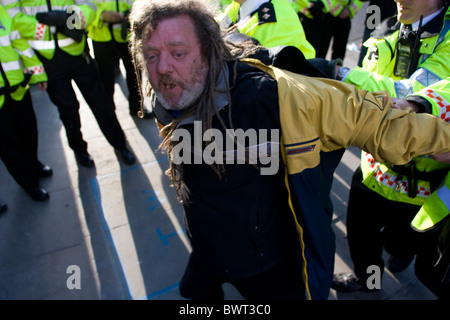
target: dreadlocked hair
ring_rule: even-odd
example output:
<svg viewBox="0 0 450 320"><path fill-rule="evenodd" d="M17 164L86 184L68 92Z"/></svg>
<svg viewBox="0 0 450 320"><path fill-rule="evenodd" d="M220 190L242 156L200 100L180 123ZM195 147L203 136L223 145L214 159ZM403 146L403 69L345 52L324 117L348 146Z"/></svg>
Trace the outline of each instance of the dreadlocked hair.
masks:
<svg viewBox="0 0 450 320"><path fill-rule="evenodd" d="M209 69L205 83L204 91L194 105L185 109L182 114L169 124L161 128L161 133L164 138L158 149L167 151L169 159L169 168L166 172L176 190L179 201L183 203L187 201L189 192L183 182L183 173L182 166L172 161L172 152L178 141L172 141L172 136L179 123L188 117L195 115L196 120L202 121L203 132L212 128L213 116L215 115L222 126L227 128L216 107L214 94L219 90L216 86L219 75L225 76L225 61L236 61L223 39L222 31L214 18L213 8L209 7L206 1L202 2L198 0L137 0L133 5L130 15L131 34L130 41L130 50L138 79L138 85L142 103L144 96L150 96L151 88L148 80L144 89L142 82L142 72L146 73L145 62L143 55L143 42L148 39L161 21L178 16L189 16L195 27L195 31L200 43L202 56L209 62ZM224 171L224 165L216 164L210 165L221 180ZM227 81L226 93L230 102L230 89ZM228 108L228 122L231 126L231 108Z"/></svg>

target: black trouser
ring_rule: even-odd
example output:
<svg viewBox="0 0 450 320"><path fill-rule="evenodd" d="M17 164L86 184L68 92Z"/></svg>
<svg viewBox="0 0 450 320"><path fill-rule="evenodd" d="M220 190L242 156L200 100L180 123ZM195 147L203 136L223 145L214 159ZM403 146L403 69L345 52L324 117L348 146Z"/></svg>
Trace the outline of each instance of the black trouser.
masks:
<svg viewBox="0 0 450 320"><path fill-rule="evenodd" d="M140 97L137 82L137 80L132 60L128 47L128 43L119 43L113 40L106 42L102 42L92 41L96 62L99 68L101 80L111 98L113 100L115 80L115 72L119 58L122 59L126 73L126 80L128 91L128 95L129 107L132 112L137 111L140 107Z"/></svg>
<svg viewBox="0 0 450 320"><path fill-rule="evenodd" d="M389 200L381 196L362 184L362 173L359 167L353 175L349 198L347 214L347 225L348 241L352 260L354 264L354 272L360 278L364 279L371 275L367 273L367 267L374 265L379 266L382 273L384 268L384 262L382 258L383 248L391 254L402 256L413 255L417 253L417 249L420 242L420 234L416 232L411 228L410 223L421 207L414 205Z"/></svg>
<svg viewBox="0 0 450 320"><path fill-rule="evenodd" d="M98 70L93 59L87 53L79 56L73 56L57 49L53 58L50 60L40 57L46 70L48 77L48 87L47 91L51 100L58 108L61 120L63 122L70 147L77 153L82 152L87 150L87 143L83 139L81 129L81 124L79 112L80 105L75 92L72 86L73 79L93 113L98 123L101 130L110 144L116 149L120 149L126 146L125 136L115 114L114 105L107 93L100 80Z"/></svg>
<svg viewBox="0 0 450 320"><path fill-rule="evenodd" d="M28 90L24 97L20 102L13 99L8 95L5 96L4 104L0 110L0 156L10 174L21 187L28 190L39 186L39 178L37 162L38 160L38 136L36 116L33 108L31 96Z"/></svg>
<svg viewBox="0 0 450 320"><path fill-rule="evenodd" d="M344 59L349 35L351 27L351 18L341 19L330 14L325 14L317 20L305 18L307 17L302 18L302 25L304 29L307 40L315 49L317 58L326 58L327 53L332 39L333 39L331 60L339 58Z"/></svg>
<svg viewBox="0 0 450 320"><path fill-rule="evenodd" d="M195 300L223 300L224 294L221 286L225 283L230 283L238 290L245 299L250 300L278 300L282 299L291 300L305 300L305 287L300 273L300 269L294 261L286 261L265 272L248 278L240 279L233 279L219 276L208 270L207 263L203 263L196 258L195 254L191 253L186 270L180 284L180 292L183 297Z"/></svg>

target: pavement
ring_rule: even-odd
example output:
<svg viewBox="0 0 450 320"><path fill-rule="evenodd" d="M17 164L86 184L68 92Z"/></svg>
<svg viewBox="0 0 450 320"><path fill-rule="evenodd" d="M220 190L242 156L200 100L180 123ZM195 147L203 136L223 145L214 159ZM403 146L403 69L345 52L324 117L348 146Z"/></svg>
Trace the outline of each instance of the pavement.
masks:
<svg viewBox="0 0 450 320"><path fill-rule="evenodd" d="M0 198L7 202L8 211L0 216L0 300L183 300L177 289L191 248L184 229L182 208L176 200L175 194L164 172L168 166L167 155L157 151L161 138L154 120L133 118L128 112L126 85L120 74L117 79L115 98L117 115L126 135L130 148L136 154L137 162L133 167L122 164L102 134L89 108L78 91L83 134L88 144L88 149L95 162L95 168L85 168L78 165L68 144L56 107L50 102L47 93L31 88L39 130L39 159L53 168L53 177L42 179L42 186L50 192L50 201L43 203L35 202L19 187L0 162ZM348 192L352 173L359 163L359 149L349 148L337 170L331 195L335 210L333 224L336 235L336 272L350 271L352 267L347 244L345 221ZM361 293L343 294L330 290L329 300L435 300L435 296L415 277L413 267L411 266L399 274L385 273L381 290L377 293ZM363 15L359 14L354 20L345 65L356 66ZM224 285L226 299L237 300L243 299L233 287Z"/></svg>

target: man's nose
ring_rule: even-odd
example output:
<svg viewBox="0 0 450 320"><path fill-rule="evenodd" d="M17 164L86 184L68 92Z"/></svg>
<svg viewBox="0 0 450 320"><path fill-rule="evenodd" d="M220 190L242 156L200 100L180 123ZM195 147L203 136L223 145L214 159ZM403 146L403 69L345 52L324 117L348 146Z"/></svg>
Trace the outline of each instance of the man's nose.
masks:
<svg viewBox="0 0 450 320"><path fill-rule="evenodd" d="M165 74L170 73L173 69L172 63L171 63L169 55L165 53L161 53L159 58L158 61L158 72L161 74Z"/></svg>

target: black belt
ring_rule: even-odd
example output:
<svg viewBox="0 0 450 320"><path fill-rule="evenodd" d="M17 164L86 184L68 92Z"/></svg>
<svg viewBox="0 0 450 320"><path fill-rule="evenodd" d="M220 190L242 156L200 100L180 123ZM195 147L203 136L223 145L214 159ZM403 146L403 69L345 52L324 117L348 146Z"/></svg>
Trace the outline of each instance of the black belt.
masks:
<svg viewBox="0 0 450 320"><path fill-rule="evenodd" d="M32 75L33 75L33 71L29 71L31 72L24 74L25 77L23 81L19 84L13 86L9 86L1 87L0 90L0 95L4 95L13 93L20 87L26 87L30 80Z"/></svg>

